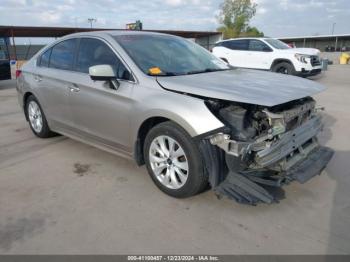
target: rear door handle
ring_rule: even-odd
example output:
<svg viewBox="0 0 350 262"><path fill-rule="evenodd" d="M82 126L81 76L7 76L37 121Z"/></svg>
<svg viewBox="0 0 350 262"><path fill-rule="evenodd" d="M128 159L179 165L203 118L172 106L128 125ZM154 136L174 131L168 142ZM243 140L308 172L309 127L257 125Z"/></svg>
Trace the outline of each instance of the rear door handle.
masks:
<svg viewBox="0 0 350 262"><path fill-rule="evenodd" d="M72 84L68 86L69 91L72 92L79 92L80 90L80 89L76 84Z"/></svg>

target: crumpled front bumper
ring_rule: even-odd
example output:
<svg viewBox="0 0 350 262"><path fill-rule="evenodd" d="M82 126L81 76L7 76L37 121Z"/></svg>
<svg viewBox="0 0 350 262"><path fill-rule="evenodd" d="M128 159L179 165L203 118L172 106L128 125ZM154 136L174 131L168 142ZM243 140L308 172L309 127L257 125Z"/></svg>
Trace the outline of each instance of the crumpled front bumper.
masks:
<svg viewBox="0 0 350 262"><path fill-rule="evenodd" d="M233 141L226 135L215 136L203 142L201 148L205 161L209 176L209 180L214 191L219 196L225 196L238 202L248 204L254 205L258 203L272 203L278 201L272 192L270 192L269 187L281 187L295 180L301 183L305 183L313 177L320 174L331 159L334 153L332 149L318 145L316 136L322 129L322 123L319 116L316 116L300 126L290 131L280 135L279 140L270 143L263 141L258 141L252 144ZM255 152L254 164L251 164L241 171L237 170L237 162L233 162L251 152ZM224 165L222 159L226 159L226 166L230 169L223 176L223 170L220 165ZM218 155L219 157L213 158L213 155Z"/></svg>
<svg viewBox="0 0 350 262"><path fill-rule="evenodd" d="M267 167L279 171L283 171L287 170L292 167L298 162L303 159L307 158L310 153L319 146L316 138L317 134L321 131L323 127L320 115L311 119L302 125L282 135L279 140L267 147L260 151L256 152L256 156L255 161L258 167L265 168Z"/></svg>
<svg viewBox="0 0 350 262"><path fill-rule="evenodd" d="M327 147L320 146L313 150L305 159L293 166L286 172L286 176L303 184L309 180L316 175L320 175L322 171L327 165L331 159L334 154L333 150Z"/></svg>
<svg viewBox="0 0 350 262"><path fill-rule="evenodd" d="M277 180L278 176L273 180L268 177L260 177L253 174L243 174L230 171L222 182L212 189L220 197L225 196L242 204L256 205L260 203L265 203L269 204L278 202L278 200L274 193L271 186L280 187L294 180L296 180L301 183L305 183L313 177L321 174L322 170L327 166L333 155L333 150L329 148L320 146L311 152L308 157L298 163L288 170L288 172L280 176L280 181Z"/></svg>
<svg viewBox="0 0 350 262"><path fill-rule="evenodd" d="M276 136L259 138L253 142L243 142L231 140L229 135L223 134L221 133L211 137L210 140L211 144L219 147L224 150L227 154L244 159L247 155L254 154L254 162L250 164L249 169L262 170L260 169L272 170L280 172L287 170L301 160L307 157L309 153L319 146L316 136L322 130L323 126L320 116L315 116L296 128L285 133L278 135L278 139L274 139Z"/></svg>
<svg viewBox="0 0 350 262"><path fill-rule="evenodd" d="M275 190L271 190L271 186L280 187L294 180L296 180L301 183L305 183L313 177L321 174L322 170L326 167L328 163L331 159L334 153L330 148L320 146L311 152L308 157L295 165L284 174L282 174L281 179L284 179L282 183L269 179L269 177L260 177L253 174L235 173L237 172L230 171L223 182L222 182L212 189L220 197L225 196L240 203L245 204L255 205L259 203L267 203L269 204L278 202L278 198L274 195Z"/></svg>

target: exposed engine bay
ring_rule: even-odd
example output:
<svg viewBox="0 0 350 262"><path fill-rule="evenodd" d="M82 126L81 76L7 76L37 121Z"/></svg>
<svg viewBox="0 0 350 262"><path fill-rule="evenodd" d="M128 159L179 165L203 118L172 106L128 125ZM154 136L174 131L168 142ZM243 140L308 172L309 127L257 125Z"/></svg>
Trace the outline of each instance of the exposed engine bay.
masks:
<svg viewBox="0 0 350 262"><path fill-rule="evenodd" d="M333 155L333 150L318 145L317 135L323 128L319 111L314 100L310 96L302 99L271 107L229 102L218 100L207 100L206 104L213 114L224 123L226 127L223 131L209 136L201 142L200 146L204 156L211 186L218 195L224 195L241 203L256 204L260 202L271 203L277 200L268 192L264 186L280 187L294 180L304 183L316 175L320 174ZM224 161L224 168L220 167ZM211 157L207 155L210 150Z"/></svg>

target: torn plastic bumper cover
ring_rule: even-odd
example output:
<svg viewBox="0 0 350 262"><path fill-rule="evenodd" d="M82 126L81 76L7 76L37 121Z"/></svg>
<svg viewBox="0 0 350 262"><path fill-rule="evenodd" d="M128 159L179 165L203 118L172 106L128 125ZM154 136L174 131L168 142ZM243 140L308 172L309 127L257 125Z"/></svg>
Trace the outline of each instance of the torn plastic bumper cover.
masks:
<svg viewBox="0 0 350 262"><path fill-rule="evenodd" d="M255 205L259 203L273 203L278 201L272 192L265 186L272 186L281 187L292 181L296 180L301 183L305 183L314 176L319 175L326 166L332 157L334 152L329 148L319 146L309 153L308 157L300 161L287 171L279 173L259 172L244 173L230 171L226 166L226 173L223 163L225 152L214 146L207 140L202 140L200 146L205 162L205 166L209 176L209 181L214 192L220 197L225 196L240 203L245 204Z"/></svg>
<svg viewBox="0 0 350 262"><path fill-rule="evenodd" d="M294 180L304 183L313 177L321 173L333 156L333 151L327 147L322 147L318 144L316 136L322 129L322 124L319 116L314 116L303 124L291 130L277 134L270 133L270 135L256 138L254 141L235 141L230 139L230 135L223 133L219 133L201 140L200 144L200 148L203 155L211 186L217 195L224 196L242 203L250 204L254 205L260 202L267 203L275 202L276 198L267 190L267 186L281 187L286 184Z"/></svg>

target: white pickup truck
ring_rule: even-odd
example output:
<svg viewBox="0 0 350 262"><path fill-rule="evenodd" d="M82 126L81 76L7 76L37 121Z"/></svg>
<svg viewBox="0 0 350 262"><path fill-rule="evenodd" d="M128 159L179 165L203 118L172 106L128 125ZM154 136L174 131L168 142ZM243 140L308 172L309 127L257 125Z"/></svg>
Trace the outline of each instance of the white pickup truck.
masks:
<svg viewBox="0 0 350 262"><path fill-rule="evenodd" d="M318 49L308 48L292 48L286 44L279 40L271 38L240 38L236 39L231 39L218 42L213 49L213 54L233 66L238 67L255 69L268 70L279 73L302 76L304 77L316 75L322 72L322 68L321 61L319 56L320 52Z"/></svg>

